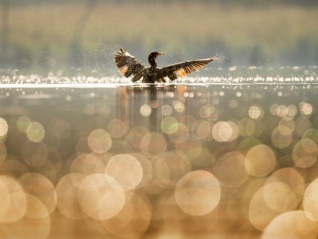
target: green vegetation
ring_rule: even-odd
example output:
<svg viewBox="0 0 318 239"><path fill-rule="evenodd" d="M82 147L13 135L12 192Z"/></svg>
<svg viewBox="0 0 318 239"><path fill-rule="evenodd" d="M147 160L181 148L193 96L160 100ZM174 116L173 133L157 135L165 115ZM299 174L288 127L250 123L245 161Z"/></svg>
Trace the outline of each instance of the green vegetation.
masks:
<svg viewBox="0 0 318 239"><path fill-rule="evenodd" d="M77 66L113 67L112 57L119 47L123 46L143 62L148 52L155 49L167 52L165 59L169 62L187 59L191 57L207 57L218 53L226 56L229 64L241 65L266 64L281 65L294 64L317 64L318 58L318 49L317 6L307 7L301 7L294 5L283 5L279 4L259 7L233 6L218 4L206 4L202 1L198 3L188 2L184 4L178 2L170 4L164 4L158 2L152 4L142 3L127 3L123 4L112 2L108 3L100 2L93 6L88 7L84 1L59 4L49 4L11 5L9 12L9 21L7 61L1 61L0 64L10 63L19 67L45 67L54 69L64 66Z"/></svg>

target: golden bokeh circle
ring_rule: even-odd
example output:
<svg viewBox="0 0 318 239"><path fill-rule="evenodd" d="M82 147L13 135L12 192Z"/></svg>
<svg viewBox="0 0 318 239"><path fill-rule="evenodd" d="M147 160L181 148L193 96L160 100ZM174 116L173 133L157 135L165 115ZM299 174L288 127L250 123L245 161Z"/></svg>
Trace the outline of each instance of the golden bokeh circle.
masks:
<svg viewBox="0 0 318 239"><path fill-rule="evenodd" d="M205 171L201 170L197 170L189 173L182 177L177 184L175 190L175 198L178 205L185 213L195 216L200 216L205 215L209 213L219 204L221 196L221 189L220 184L218 180L212 173Z"/></svg>
<svg viewBox="0 0 318 239"><path fill-rule="evenodd" d="M29 140L36 143L40 142L44 139L45 135L45 131L44 127L41 123L34 121L29 124L26 130L26 135Z"/></svg>
<svg viewBox="0 0 318 239"><path fill-rule="evenodd" d="M0 117L0 141L4 141L2 140L5 139L7 135L9 127L7 121L3 118Z"/></svg>
<svg viewBox="0 0 318 239"><path fill-rule="evenodd" d="M318 187L318 178L317 178L309 184L309 185L306 189L303 200L303 206L306 213L307 217L311 220L318 222L318 207L317 203Z"/></svg>
<svg viewBox="0 0 318 239"><path fill-rule="evenodd" d="M298 211L290 211L279 215L273 219L265 229L262 235L261 239L271 239L292 238L300 238L313 239L317 238L318 228L316 222L309 220L304 211Z"/></svg>
<svg viewBox="0 0 318 239"><path fill-rule="evenodd" d="M32 200L38 204L35 200L40 200L41 203L46 209L47 216L55 211L57 202L57 197L56 193L55 188L52 182L47 178L44 175L36 173L26 173L19 178L19 182L22 186L25 192L37 198Z"/></svg>
<svg viewBox="0 0 318 239"><path fill-rule="evenodd" d="M94 129L89 135L87 141L88 139L88 144L91 150L96 153L104 153L108 151L111 148L112 144L112 139L108 132L106 130L102 129Z"/></svg>
<svg viewBox="0 0 318 239"><path fill-rule="evenodd" d="M3 197L3 205L1 202L0 207L0 212L2 212L2 214L0 214L0 223L14 223L22 219L24 216L26 212L27 208L27 199L25 193L23 189L17 181L13 178L4 175L0 175L1 188L5 191L1 192L4 194Z"/></svg>
<svg viewBox="0 0 318 239"><path fill-rule="evenodd" d="M78 196L81 208L84 213L88 216L94 219L99 220L104 220L109 219L117 215L124 206L126 198L124 191L121 185L112 177L108 175L104 174L92 174L84 178L80 186L80 190Z"/></svg>
<svg viewBox="0 0 318 239"><path fill-rule="evenodd" d="M222 186L229 188L236 188L240 186L245 182L246 182L249 176L245 169L245 159L244 155L240 152L236 151L232 151L225 154L220 157L216 162L216 163L213 168L213 172L220 182Z"/></svg>
<svg viewBox="0 0 318 239"><path fill-rule="evenodd" d="M300 168L307 168L313 166L317 161L318 151L318 147L316 142L308 138L306 138L299 140L294 146L292 152L292 158L296 166Z"/></svg>
<svg viewBox="0 0 318 239"><path fill-rule="evenodd" d="M85 218L85 214L82 211L78 196L80 191L80 187L85 177L83 174L66 174L61 178L56 186L57 202L57 207L62 214L66 217L70 219L74 219L77 220Z"/></svg>
<svg viewBox="0 0 318 239"><path fill-rule="evenodd" d="M272 149L268 146L263 144L259 144L254 146L247 152L245 160L245 165L247 173L251 175L252 176L258 177L262 177L266 176L271 173L274 169L276 165L276 158L275 154Z"/></svg>
<svg viewBox="0 0 318 239"><path fill-rule="evenodd" d="M133 155L127 154L117 154L112 157L111 157L106 166L105 171L106 174L111 176L116 179L125 191L132 190L138 187L138 186L141 182L143 178L143 168L141 164Z"/></svg>

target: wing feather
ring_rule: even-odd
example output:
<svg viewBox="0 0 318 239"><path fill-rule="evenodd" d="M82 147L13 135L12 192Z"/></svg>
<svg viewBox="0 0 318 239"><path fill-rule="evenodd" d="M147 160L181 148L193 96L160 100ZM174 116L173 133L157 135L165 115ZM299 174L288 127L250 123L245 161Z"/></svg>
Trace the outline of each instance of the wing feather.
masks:
<svg viewBox="0 0 318 239"><path fill-rule="evenodd" d="M142 73L140 72L144 71L145 67L136 60L135 57L128 53L125 49L121 48L117 53L115 56L115 62L118 68L120 73L126 77L128 77L132 75L134 76L134 81L135 81L139 80L142 76Z"/></svg>
<svg viewBox="0 0 318 239"><path fill-rule="evenodd" d="M178 78L176 77L185 77L186 75L191 73L197 70L202 68L212 61L216 60L218 58L213 57L212 58L202 59L191 61L178 63L164 67L159 70L159 76L163 78L163 77L167 77L171 79L172 81L174 80Z"/></svg>

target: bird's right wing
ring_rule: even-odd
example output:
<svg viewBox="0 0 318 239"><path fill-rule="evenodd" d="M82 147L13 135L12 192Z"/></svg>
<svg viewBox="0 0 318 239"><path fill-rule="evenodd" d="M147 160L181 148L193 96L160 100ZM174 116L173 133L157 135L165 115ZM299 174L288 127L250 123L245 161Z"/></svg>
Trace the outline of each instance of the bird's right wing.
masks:
<svg viewBox="0 0 318 239"><path fill-rule="evenodd" d="M184 62L171 65L161 68L159 74L161 78L166 77L173 81L179 77L183 77L201 68L202 68L212 61L218 60L217 59L217 57L213 57L211 58L203 59L191 61Z"/></svg>
<svg viewBox="0 0 318 239"><path fill-rule="evenodd" d="M132 81L136 81L140 79L142 76L142 72L144 71L145 67L136 60L135 57L128 53L125 49L121 48L117 53L115 56L115 62L118 68L120 73L126 77L133 75Z"/></svg>

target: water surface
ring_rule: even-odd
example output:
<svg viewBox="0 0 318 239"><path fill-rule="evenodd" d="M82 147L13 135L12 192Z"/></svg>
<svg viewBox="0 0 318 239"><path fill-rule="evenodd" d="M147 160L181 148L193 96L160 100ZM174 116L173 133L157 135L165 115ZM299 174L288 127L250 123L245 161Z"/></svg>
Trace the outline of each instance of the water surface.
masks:
<svg viewBox="0 0 318 239"><path fill-rule="evenodd" d="M316 200L317 181L318 131L316 68L289 67L275 70L254 68L244 69L243 75L238 67L221 71L220 76L186 78L175 83L155 85L132 84L124 78L78 75L73 77L50 74L46 77L35 75L23 75L9 71L1 77L0 102L0 192L3 202L0 206L0 238L124 238L205 238L209 237L234 238L272 238L273 234L280 238L287 235L304 235L308 238L315 238L318 231L316 222L318 218Z"/></svg>

